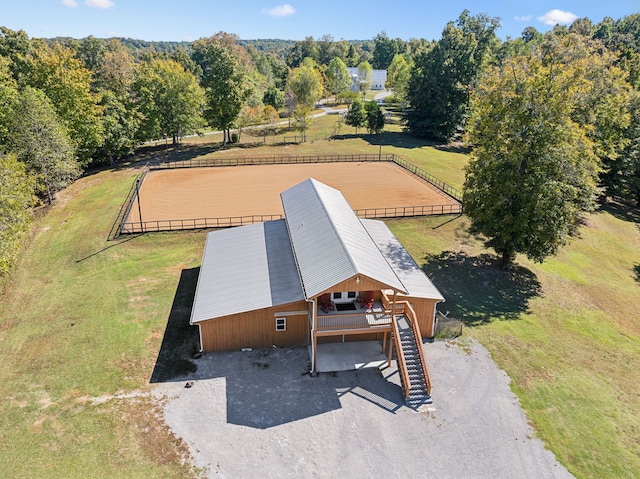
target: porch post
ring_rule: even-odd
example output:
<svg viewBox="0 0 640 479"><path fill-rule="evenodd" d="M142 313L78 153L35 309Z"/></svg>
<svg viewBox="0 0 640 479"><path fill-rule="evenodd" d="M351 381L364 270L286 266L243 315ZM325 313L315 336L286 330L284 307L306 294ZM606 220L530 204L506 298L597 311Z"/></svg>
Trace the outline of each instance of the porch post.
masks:
<svg viewBox="0 0 640 479"><path fill-rule="evenodd" d="M312 313L311 336L311 347L312 351L311 358L311 373L315 375L316 369L316 350L317 346L316 331L316 314L317 306L315 300L311 300L312 306Z"/></svg>

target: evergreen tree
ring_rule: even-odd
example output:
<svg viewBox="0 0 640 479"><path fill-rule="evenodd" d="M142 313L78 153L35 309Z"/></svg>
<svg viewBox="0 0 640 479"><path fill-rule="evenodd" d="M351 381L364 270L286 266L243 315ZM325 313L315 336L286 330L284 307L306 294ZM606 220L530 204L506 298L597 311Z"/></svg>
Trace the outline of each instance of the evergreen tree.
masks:
<svg viewBox="0 0 640 479"><path fill-rule="evenodd" d="M441 38L433 48L420 56L416 61L408 87L407 97L410 107L407 117L409 130L417 136L431 138L441 141L449 141L462 133L468 115L469 95L485 65L492 47L497 41L494 31L499 27L499 19L481 15L472 18L465 9L456 23L450 22L446 25Z"/></svg>

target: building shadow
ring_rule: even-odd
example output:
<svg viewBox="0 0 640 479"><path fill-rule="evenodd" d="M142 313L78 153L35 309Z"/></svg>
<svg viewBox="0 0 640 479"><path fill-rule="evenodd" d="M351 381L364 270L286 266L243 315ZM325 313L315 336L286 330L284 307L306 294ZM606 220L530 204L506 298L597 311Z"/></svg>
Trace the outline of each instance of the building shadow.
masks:
<svg viewBox="0 0 640 479"><path fill-rule="evenodd" d="M496 320L512 320L519 319L521 314L528 311L530 300L542 294L542 287L535 274L526 268L517 265L507 270L500 267L497 257L486 254L475 256L470 256L463 252L445 251L439 254L426 256L423 270L434 282L447 300L440 308L449 311L451 317L462 320L468 327Z"/></svg>
<svg viewBox="0 0 640 479"><path fill-rule="evenodd" d="M177 287L163 338L150 379L150 383L184 382L186 386L197 388L197 382L215 379L225 379L227 423L260 429L264 429L322 414L341 408L341 400L354 396L393 413L405 405L401 387L384 377L379 368L371 368L333 373L321 373L312 377L309 373L311 365L307 346L195 354L199 349L199 337L197 328L189 323L200 268L183 269Z"/></svg>
<svg viewBox="0 0 640 479"><path fill-rule="evenodd" d="M197 369L196 363L192 360L194 354L198 349L198 328L189 324L200 267L182 270L181 274L167 322L166 328L151 377L150 382L154 383L171 381L182 376L195 373Z"/></svg>

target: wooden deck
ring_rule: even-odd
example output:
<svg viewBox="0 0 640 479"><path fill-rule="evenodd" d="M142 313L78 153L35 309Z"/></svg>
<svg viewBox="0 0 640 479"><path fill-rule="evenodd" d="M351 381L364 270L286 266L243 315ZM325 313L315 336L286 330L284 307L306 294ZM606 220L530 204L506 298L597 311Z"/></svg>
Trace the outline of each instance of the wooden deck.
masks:
<svg viewBox="0 0 640 479"><path fill-rule="evenodd" d="M360 309L352 313L347 313L333 310L326 312L319 311L315 321L317 321L316 330L318 336L326 336L338 334L354 334L390 331L392 318L390 313L384 310L381 303L375 303L371 310Z"/></svg>

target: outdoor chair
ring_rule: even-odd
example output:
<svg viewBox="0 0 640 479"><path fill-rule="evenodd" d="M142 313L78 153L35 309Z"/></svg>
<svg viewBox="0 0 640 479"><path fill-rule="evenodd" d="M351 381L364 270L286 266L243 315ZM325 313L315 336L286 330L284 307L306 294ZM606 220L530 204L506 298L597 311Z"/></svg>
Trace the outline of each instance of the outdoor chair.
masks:
<svg viewBox="0 0 640 479"><path fill-rule="evenodd" d="M335 310L335 306L334 302L330 300L330 297L328 293L326 293L321 296L319 300L321 308L322 311L326 313L330 310Z"/></svg>

